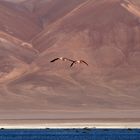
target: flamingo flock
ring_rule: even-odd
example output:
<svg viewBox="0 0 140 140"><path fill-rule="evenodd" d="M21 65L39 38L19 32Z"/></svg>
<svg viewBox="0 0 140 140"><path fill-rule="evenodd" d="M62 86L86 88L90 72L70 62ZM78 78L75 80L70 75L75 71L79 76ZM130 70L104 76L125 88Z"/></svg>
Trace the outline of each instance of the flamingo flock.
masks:
<svg viewBox="0 0 140 140"><path fill-rule="evenodd" d="M73 60L68 58L62 57L58 57L60 58L56 58L50 61L51 63L57 61L57 60L66 61L70 61L71 63L70 67L72 67L77 64L84 64L88 66L88 63L83 60Z"/></svg>

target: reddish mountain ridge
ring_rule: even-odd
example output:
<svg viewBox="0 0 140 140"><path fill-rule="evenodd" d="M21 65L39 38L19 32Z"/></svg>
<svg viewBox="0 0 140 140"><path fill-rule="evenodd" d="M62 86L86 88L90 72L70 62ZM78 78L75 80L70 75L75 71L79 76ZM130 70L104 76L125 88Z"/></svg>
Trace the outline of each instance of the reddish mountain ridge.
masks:
<svg viewBox="0 0 140 140"><path fill-rule="evenodd" d="M1 66L1 84L0 93L6 93L1 95L1 104L6 111L15 109L20 110L49 110L56 111L69 109L69 111L88 111L92 112L93 109L98 111L117 110L139 110L140 72L140 66L139 62L140 56L140 42L139 38L140 34L140 6L138 0L104 0L100 1L96 0L83 0L76 1L52 0L48 1L42 0L38 2L37 0L29 0L13 5L18 5L18 9L22 9L20 12L12 6L12 10L9 6L12 3L8 2L7 6L4 6L2 16L7 17L5 8L15 12L12 14L24 15L21 19L13 20L13 15L11 15L8 22L0 20L0 26L5 25L13 31L13 34L1 28L1 32L8 35L0 35L1 39L0 48L0 53L3 59ZM83 65L76 65L70 69L70 63L64 62L49 63L53 58L61 56L67 57L75 60L82 59L88 62L89 66ZM8 65L12 70L4 72L2 64L8 61ZM24 25L24 29L20 27ZM3 7L3 3L0 4Z"/></svg>
<svg viewBox="0 0 140 140"><path fill-rule="evenodd" d="M35 35L39 32L41 31L41 27L39 27L37 20L29 13L26 10L26 9L18 4L8 3L10 2L1 1L0 4L0 24L0 30L12 35L23 40L28 41Z"/></svg>

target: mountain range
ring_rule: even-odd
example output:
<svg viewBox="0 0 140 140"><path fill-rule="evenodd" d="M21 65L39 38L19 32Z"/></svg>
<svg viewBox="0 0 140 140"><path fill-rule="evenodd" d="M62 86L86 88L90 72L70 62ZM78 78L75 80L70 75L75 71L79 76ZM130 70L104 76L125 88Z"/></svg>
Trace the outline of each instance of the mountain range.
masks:
<svg viewBox="0 0 140 140"><path fill-rule="evenodd" d="M92 113L93 111L105 112L109 110L117 111L122 110L140 110L140 61L140 4L139 0L39 0L1 0L0 3L0 87L0 112L29 111L45 111L46 113L50 111L55 112L84 112L88 111ZM84 60L90 65L77 64L70 68L70 62L57 61L53 63L50 63L51 60L58 57L66 57L75 60ZM94 114L90 115L94 117Z"/></svg>

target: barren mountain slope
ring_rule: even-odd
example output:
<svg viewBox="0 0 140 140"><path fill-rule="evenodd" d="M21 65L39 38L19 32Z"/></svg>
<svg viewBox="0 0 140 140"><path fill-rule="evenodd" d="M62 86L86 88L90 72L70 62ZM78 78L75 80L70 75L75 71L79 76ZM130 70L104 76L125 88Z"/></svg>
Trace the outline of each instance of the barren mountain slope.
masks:
<svg viewBox="0 0 140 140"><path fill-rule="evenodd" d="M41 31L41 27L39 25L38 21L29 13L22 7L21 7L17 4L15 4L3 1L0 1L0 30L23 40L29 41L31 38L39 32Z"/></svg>
<svg viewBox="0 0 140 140"><path fill-rule="evenodd" d="M5 97L1 98L3 104L5 104L5 110L12 110L16 107L17 110L40 110L49 111L47 110L56 111L73 111L77 112L88 111L92 112L94 110L107 112L107 110L139 110L140 94L139 96L140 88L140 66L139 62L140 56L140 42L139 38L140 34L140 21L138 1L122 0L88 0L77 3L75 1L65 2L69 5L69 9L61 9L61 0L57 1L53 0L48 3L53 3L52 7L47 7L45 11L44 5L38 6L36 0L30 0L31 4L35 4L36 10L29 11L40 18L42 22L43 16L44 18L45 28L30 41L33 45L31 52L27 56L26 53L14 55L17 49L20 48L14 46L12 50L7 49L4 53L10 52L11 55L17 58L15 62L12 58L10 63L19 63L19 61L23 61L29 68L26 72L14 79L10 80L5 86L1 85L0 91L6 90L10 96L9 97L9 102L4 102ZM70 62L66 62L58 61L50 64L50 60L61 56L68 57L68 58L80 60L81 59L85 60L89 65L89 66L82 64L77 64L70 68ZM37 11L40 7L44 11ZM56 13L52 11L57 8ZM30 62L24 61L29 59L31 60ZM49 25L46 24L48 19ZM10 101L10 98L15 98ZM24 47L22 51L25 52ZM14 53L11 51L15 50Z"/></svg>
<svg viewBox="0 0 140 140"><path fill-rule="evenodd" d="M68 13L73 9L77 7L79 5L86 1L87 0L40 0L42 1L34 0L27 0L20 4L29 10L34 16L34 17L38 18L43 25L45 27L52 23L56 21L67 14Z"/></svg>
<svg viewBox="0 0 140 140"><path fill-rule="evenodd" d="M27 0L0 0L2 1L6 1L15 3L19 3Z"/></svg>
<svg viewBox="0 0 140 140"><path fill-rule="evenodd" d="M39 104L38 99L42 102L42 106L39 108L49 109L47 108L64 109L68 108L72 110L75 109L103 109L139 109L139 101L140 69L139 61L140 57L140 48L139 46L140 42L139 38L140 34L140 28L139 17L127 9L128 4L135 6L133 3L125 1L115 0L93 1L91 0L87 1L81 6L74 9L65 16L56 21L47 28L32 41L36 49L37 49L41 52L38 58L33 62L41 68L34 73L26 75L23 77L9 84L9 88L13 93L17 90L19 94L32 97L38 107ZM62 62L50 63L49 61L56 57L59 57L64 56L73 59L83 59L89 63L88 67L85 65L76 65L72 68L69 67L71 63L67 62Z"/></svg>

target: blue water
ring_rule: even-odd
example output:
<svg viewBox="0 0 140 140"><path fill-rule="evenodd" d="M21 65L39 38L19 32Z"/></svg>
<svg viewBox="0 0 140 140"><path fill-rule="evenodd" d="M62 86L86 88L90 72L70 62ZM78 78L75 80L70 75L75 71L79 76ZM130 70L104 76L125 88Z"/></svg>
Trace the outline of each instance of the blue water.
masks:
<svg viewBox="0 0 140 140"><path fill-rule="evenodd" d="M0 132L0 140L140 140L140 129L1 129Z"/></svg>

